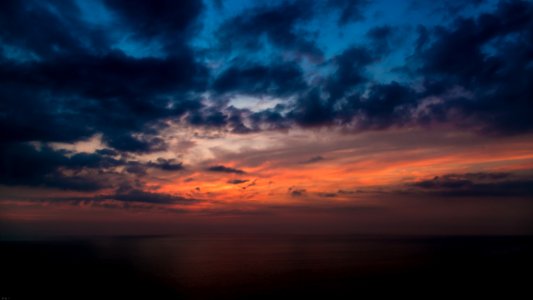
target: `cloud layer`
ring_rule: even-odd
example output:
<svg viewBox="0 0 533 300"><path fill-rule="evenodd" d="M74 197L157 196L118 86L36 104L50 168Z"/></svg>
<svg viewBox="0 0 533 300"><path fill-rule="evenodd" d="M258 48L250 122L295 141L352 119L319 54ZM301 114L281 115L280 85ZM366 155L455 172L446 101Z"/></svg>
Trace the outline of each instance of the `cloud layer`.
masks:
<svg viewBox="0 0 533 300"><path fill-rule="evenodd" d="M391 3L385 0L255 1L122 1L118 0L78 1L7 1L0 4L0 188L12 191L4 199L33 199L33 190L43 189L50 192L42 199L71 199L70 203L130 203L157 206L176 211L192 207L211 212L223 202L233 211L246 211L252 201L282 200L298 208L302 201L327 201L335 207L337 201L356 201L364 194L408 194L414 197L531 197L532 178L523 174L533 169L530 138L533 131L533 2L520 0L478 1ZM490 148L490 154L482 154L485 145Z"/></svg>

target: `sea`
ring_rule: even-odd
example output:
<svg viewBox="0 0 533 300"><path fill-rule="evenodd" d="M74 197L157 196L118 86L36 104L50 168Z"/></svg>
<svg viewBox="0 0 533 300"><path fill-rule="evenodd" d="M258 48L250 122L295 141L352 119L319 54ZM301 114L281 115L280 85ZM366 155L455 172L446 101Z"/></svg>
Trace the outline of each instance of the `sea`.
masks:
<svg viewBox="0 0 533 300"><path fill-rule="evenodd" d="M62 238L35 240L0 240L0 296L2 300L31 299L374 299L378 298L397 299L456 299L467 298L533 299L533 236L376 236L354 235L221 235L162 236L137 236Z"/></svg>

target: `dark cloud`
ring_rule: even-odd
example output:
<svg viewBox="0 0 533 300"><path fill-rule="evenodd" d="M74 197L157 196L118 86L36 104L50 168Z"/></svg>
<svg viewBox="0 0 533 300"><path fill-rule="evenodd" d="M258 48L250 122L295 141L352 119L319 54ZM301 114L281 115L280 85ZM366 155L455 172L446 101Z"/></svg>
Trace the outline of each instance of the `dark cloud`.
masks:
<svg viewBox="0 0 533 300"><path fill-rule="evenodd" d="M291 63L274 65L266 66L262 65L240 66L233 66L226 70L216 78L213 85L213 89L218 93L237 92L242 94L274 96L288 96L305 88L306 84L303 79L303 74L298 65Z"/></svg>
<svg viewBox="0 0 533 300"><path fill-rule="evenodd" d="M44 145L38 149L32 145L24 144L1 144L0 155L0 184L15 186L39 186L70 190L93 191L108 187L109 183L102 178L78 174L68 174L62 169L79 170L86 168L103 168L112 167L118 165L118 161L108 157L103 157L97 154L75 154L69 158L66 152L54 150Z"/></svg>
<svg viewBox="0 0 533 300"><path fill-rule="evenodd" d="M447 17L452 16L456 16L463 11L468 8L476 7L482 4L487 3L487 0L457 0L453 1L441 0L431 1L431 2L420 0L411 0L411 5L410 5L412 9L424 9L429 10L431 14L435 15L437 18L436 14L443 14Z"/></svg>
<svg viewBox="0 0 533 300"><path fill-rule="evenodd" d="M159 158L154 162L150 161L147 165L149 167L156 168L165 171L176 171L183 170L184 168L183 164L180 162L178 162L174 159L167 159Z"/></svg>
<svg viewBox="0 0 533 300"><path fill-rule="evenodd" d="M296 1L294 2L284 2L278 5L256 7L243 12L243 13L226 21L219 29L217 33L223 49L227 50L246 51L256 51L270 45L279 49L292 51L312 57L322 57L322 51L317 47L309 33L302 30L298 25L305 21L310 20L314 13L314 6ZM264 45L262 41L266 39L268 45Z"/></svg>
<svg viewBox="0 0 533 300"><path fill-rule="evenodd" d="M120 154L121 153L112 149L105 148L103 149L99 149L95 151L98 154L105 156L116 156Z"/></svg>
<svg viewBox="0 0 533 300"><path fill-rule="evenodd" d="M532 113L529 101L532 90L528 80L531 76L531 48L532 23L528 17L533 9L531 3L523 1L502 1L494 11L471 17L459 17L451 26L421 27L412 59L415 64L405 66L411 73L424 79L424 91L414 91L410 85L402 83L377 83L368 75L368 67L376 63L391 48L391 38L399 31L390 25L375 27L367 32L369 42L350 47L326 62L334 71L320 75L310 88L306 82L304 72L296 61L268 64L235 59L212 80L211 88L215 93L249 94L263 96L295 96L297 102L284 104L283 109L271 109L251 114L252 127L245 125L241 113L224 111L224 107L204 108L193 92L205 92L207 85L208 70L195 58L195 49L188 46L188 40L197 27L203 7L200 1L160 1L153 3L108 0L104 3L124 29L140 40L156 40L175 50L162 57L133 57L116 49L112 36L87 25L78 6L68 1L55 3L4 1L1 37L4 44L17 49L19 56L15 58L4 49L0 65L0 93L4 101L0 106L5 113L0 116L0 138L4 141L55 141L72 142L101 132L105 142L116 150L130 152L146 152L163 149L165 145L149 129L164 118L178 118L187 113L190 124L199 126L230 127L234 133L249 133L263 128L272 129L286 128L294 123L304 126L314 126L347 124L360 130L444 122L495 132L522 132L530 130L533 126L526 118ZM303 5L298 0L275 5L255 7L227 20L217 31L221 40L252 56L256 55L262 35L274 47L285 50L319 52L312 35L300 34L301 25L321 14L324 7L340 9L344 21L360 17L368 1L327 1L314 5ZM412 114L428 96L443 98L442 102L429 105L422 113ZM34 27L45 28L38 35L33 31ZM452 92L462 87L466 93ZM32 19L31 27L25 20Z"/></svg>
<svg viewBox="0 0 533 300"><path fill-rule="evenodd" d="M419 181L408 184L412 191L420 192L435 195L450 197L529 197L533 196L533 176L512 174L508 173L467 173L465 174L449 174L435 177L432 179Z"/></svg>
<svg viewBox="0 0 533 300"><path fill-rule="evenodd" d="M132 57L115 48L110 29L106 32L96 31L85 22L79 7L74 2L66 1L49 3L42 1L2 1L0 39L4 45L0 58L0 96L3 100L0 106L0 139L5 142L44 141L72 142L103 132L103 139L116 149L122 151L145 152L156 148L162 144L149 134L149 124L155 123L164 118L174 118L201 107L200 102L191 95L192 91L205 89L207 70L196 59L184 41L180 49L165 57ZM173 16L157 17L170 3L147 4L144 0L143 14L136 10L140 7L114 1L113 8L124 13L142 36L151 34L143 30L148 27L171 31L180 29L191 18L184 1L174 5L176 16L187 15L185 19L174 20ZM200 2L194 0L189 6L198 6ZM165 37L174 40L170 33Z"/></svg>
<svg viewBox="0 0 533 300"><path fill-rule="evenodd" d="M446 120L458 123L464 127L476 127L485 132L498 133L520 133L533 129L533 123L529 117L533 112L530 99L533 94L533 88L530 82L533 77L533 68L529 67L533 61L533 22L530 17L533 12L533 4L528 1L501 1L494 12L482 14L472 18L459 18L451 28L439 26L433 30L433 42L427 42L417 55L423 65L420 70L427 80L427 94L443 95L458 86L463 88L469 93L451 96L444 102L431 108L434 115L447 115Z"/></svg>
<svg viewBox="0 0 533 300"><path fill-rule="evenodd" d="M182 37L179 35L189 33L196 20L204 8L202 1L192 0L173 1L169 0L147 1L141 0L103 0L108 7L119 15L123 25L130 28L137 38L145 40L160 38L167 43Z"/></svg>
<svg viewBox="0 0 533 300"><path fill-rule="evenodd" d="M76 153L71 156L67 161L60 164L60 165L71 168L110 168L122 165L126 163L124 160L120 160L112 158L106 155L103 155L99 153ZM56 151L57 153L61 153L61 151Z"/></svg>
<svg viewBox="0 0 533 300"><path fill-rule="evenodd" d="M229 116L223 112L221 107L214 108L210 108L193 112L188 114L187 121L191 124L196 126L215 127L224 127L228 124L228 120Z"/></svg>
<svg viewBox="0 0 533 300"><path fill-rule="evenodd" d="M245 118L247 117L242 115L249 115L249 112L245 110L240 110L235 108L232 106L227 109L228 111L228 117L227 122L231 129L231 132L239 134L245 134L259 131L260 129L255 126L257 124L251 124L253 126L245 125Z"/></svg>
<svg viewBox="0 0 533 300"><path fill-rule="evenodd" d="M286 109L286 105L281 105L277 104L275 108L271 109L264 110L259 112L256 112L250 115L250 119L254 124L258 125L262 125L263 127L267 127L267 129L276 130L283 130L289 128L292 124L292 120L284 115L283 110Z"/></svg>
<svg viewBox="0 0 533 300"><path fill-rule="evenodd" d="M172 159L158 159L154 162L145 163L134 160L128 160L123 157L115 158L109 154L117 154L114 150L105 149L91 153L76 153L64 150L57 150L45 145L36 146L25 143L9 143L1 145L0 154L0 184L12 186L35 186L55 188L67 190L94 191L112 187L132 180L128 176L117 171L117 167L124 167L125 172L141 176L146 175L147 168L153 168L165 171L178 171L184 169L183 164Z"/></svg>
<svg viewBox="0 0 533 300"><path fill-rule="evenodd" d="M99 30L84 25L81 16L81 12L74 1L16 1L8 0L0 2L0 39L5 46L10 46L14 48L13 58L17 60L31 60L46 59L65 55L94 53L99 51L107 41Z"/></svg>
<svg viewBox="0 0 533 300"><path fill-rule="evenodd" d="M338 21L340 25L344 25L349 22L360 21L365 18L364 10L371 1L369 0L326 0L325 3L327 8L333 8L339 10L339 14Z"/></svg>
<svg viewBox="0 0 533 300"><path fill-rule="evenodd" d="M110 148L123 152L149 152L164 149L167 145L156 134L164 119L178 119L187 114L187 121L194 126L227 127L233 132L242 134L264 129L285 129L295 124L303 126L349 126L357 130L384 129L393 126L415 126L447 121L464 128L500 133L518 133L532 130L533 124L527 120L531 113L530 96L533 92L530 84L533 25L529 17L533 4L525 1L502 1L494 11L470 17L459 17L450 26L418 27L419 38L413 49L413 55L402 70L423 80L423 89L414 89L410 83L376 82L367 69L378 62L391 50L399 30L391 25L373 27L366 34L368 39L333 56L320 65L332 70L315 75L311 83L299 60L271 60L259 58L261 39L278 50L320 54L315 36L301 33L304 24L324 13L324 7L340 9L344 20L358 19L368 1L327 1L312 5L303 5L298 1L254 7L225 21L216 32L224 45L257 59L235 59L209 79L208 71L188 42L198 26L204 5L198 1L129 2L108 0L104 2L124 31L131 33L134 40L161 42L168 50L164 56L134 57L116 48L115 36L88 25L77 3L67 1L54 3L3 1L0 37L4 46L0 61L0 93L2 97L0 121L0 139L5 142L74 142L100 132ZM199 94L208 90L216 94L249 94L259 96L294 97L295 101L281 104L275 108L252 113L222 105L207 108L202 105ZM430 96L443 100L427 105L422 102ZM37 34L35 27L44 28Z"/></svg>
<svg viewBox="0 0 533 300"><path fill-rule="evenodd" d="M293 197L300 197L304 196L307 192L306 189L300 189L292 187L288 189L289 194Z"/></svg>
<svg viewBox="0 0 533 300"><path fill-rule="evenodd" d="M196 58L188 43L197 26L197 19L203 7L202 1L135 1L103 1L111 16L114 27L103 24L96 26L88 21L86 14L76 1L30 1L1 1L0 6L0 95L0 143L2 147L2 170L0 176L0 184L50 187L63 189L91 191L111 187L129 179L128 175L145 176L147 167L169 171L182 169L182 164L172 161L158 161L145 164L125 159L129 152L140 153L164 150L166 145L157 132L164 127L162 120L177 118L203 107L195 93L204 92L207 82L207 70ZM101 133L102 140L109 148L90 153L75 153L51 148L47 143L54 142L72 143L88 138ZM117 46L119 35L124 35L140 42L160 44L165 52L163 56L138 55L133 44L132 49L120 50ZM121 165L126 171L120 175L118 169ZM38 142L38 147L31 146L28 142Z"/></svg>
<svg viewBox="0 0 533 300"><path fill-rule="evenodd" d="M371 64L377 59L372 52L368 48L361 46L357 46L347 49L332 59L332 62L336 69L327 79L325 83L325 89L329 96L330 104L341 99L346 93L352 91L362 83L367 83L368 79L365 73L365 68Z"/></svg>
<svg viewBox="0 0 533 300"><path fill-rule="evenodd" d="M133 174L139 176L143 176L147 174L147 168L144 166L140 164L136 163L129 163L129 164L125 166L125 171L130 174Z"/></svg>
<svg viewBox="0 0 533 300"><path fill-rule="evenodd" d="M334 98L324 99L317 90L313 90L299 98L294 109L287 115L301 125L306 126L339 125L347 124L357 130L384 129L395 126L399 127L409 124L415 124L419 121L414 119L411 112L417 105L417 96L414 90L409 87L404 86L396 82L392 82L388 84L377 84L367 89L364 95L357 93L346 98ZM334 89L336 93L345 94L350 86L337 82Z"/></svg>
<svg viewBox="0 0 533 300"><path fill-rule="evenodd" d="M116 194L110 195L99 196L98 199L105 199L121 201L128 202L139 202L155 204L184 204L191 205L196 203L200 200L186 198L179 196L169 194L148 192L135 189L133 189L126 192L117 192Z"/></svg>
<svg viewBox="0 0 533 300"><path fill-rule="evenodd" d="M365 0L341 0L305 1L298 0L294 1L284 1L274 5L260 5L247 10L225 22L218 30L217 34L224 50L231 50L247 52L251 50L275 48L282 51L291 51L300 56L305 56L317 62L323 58L323 51L315 41L316 33L305 29L302 25L316 18L332 13L336 14L340 26L344 26L347 22L359 21L364 18L364 10L371 1Z"/></svg>
<svg viewBox="0 0 533 300"><path fill-rule="evenodd" d="M240 174L244 174L246 173L242 170L234 168L228 167L221 165L214 165L216 166L211 166L206 169L206 170L211 172L230 173Z"/></svg>
<svg viewBox="0 0 533 300"><path fill-rule="evenodd" d="M231 179L233 180L228 180L228 183L231 184L236 184L236 185L244 183L249 182L249 180L239 179Z"/></svg>
<svg viewBox="0 0 533 300"><path fill-rule="evenodd" d="M375 27L369 30L366 35L372 40L375 41L380 42L387 39L394 33L394 29L390 26L388 25L385 25L381 26Z"/></svg>
<svg viewBox="0 0 533 300"><path fill-rule="evenodd" d="M398 28L394 28L389 25L384 25L382 26L374 27L367 32L366 36L369 38L372 49L378 56L383 56L391 52L395 48L393 47L398 47L401 43L401 39L396 38L400 32Z"/></svg>
<svg viewBox="0 0 533 300"><path fill-rule="evenodd" d="M126 207L110 203L104 204L102 202L116 201L121 202L126 205L131 204L141 204L166 205L174 204L187 205L193 205L202 201L198 199L182 197L177 195L164 193L148 192L136 189L120 190L112 194L102 194L94 196L54 197L26 197L20 198L27 201L38 202L45 202L53 204L62 203L68 203L76 205L81 203L98 205L111 208L124 208Z"/></svg>
<svg viewBox="0 0 533 300"><path fill-rule="evenodd" d="M295 106L288 116L297 123L304 126L317 126L330 124L334 121L336 116L332 105L326 100L322 98L320 93L316 88L299 97Z"/></svg>
<svg viewBox="0 0 533 300"><path fill-rule="evenodd" d="M106 136L104 140L106 141L108 145L119 151L128 152L149 152L154 151L161 150L165 149L165 145L163 140L157 137L144 137L138 138L128 134L122 134L124 135L110 136Z"/></svg>
<svg viewBox="0 0 533 300"><path fill-rule="evenodd" d="M413 46L413 55L401 71L408 77L415 76L423 79L423 88L414 88L413 84L396 82L378 83L372 78L368 68L377 63L392 50L398 38L398 29L388 26L374 27L366 33L370 43L351 47L329 60L326 64L335 69L331 73L318 77L312 88L289 85L288 93L296 96L296 102L285 107L289 112L270 110L255 113L251 117L256 124L267 124L266 128L285 128L295 123L302 126L347 126L358 131L408 126L429 126L433 124L448 123L481 133L493 133L504 134L529 132L533 127L529 117L533 112L529 100L533 94L532 85L528 83L532 77L532 51L533 22L528 17L533 10L533 4L525 1L501 1L494 11L467 18L459 17L449 26L437 26L433 28L419 27L417 40ZM273 86L274 80L258 79L255 73L247 75L243 72L235 75L233 82L243 82L243 93L259 90L268 90L267 83ZM273 71L262 70L262 74L273 74ZM232 91L238 93L237 88Z"/></svg>
<svg viewBox="0 0 533 300"><path fill-rule="evenodd" d="M357 119L359 129L383 129L395 126L401 126L414 123L411 111L416 105L416 94L411 88L404 86L396 82L392 82L388 84L379 84L372 87L364 97L349 97L350 110L345 111L353 111Z"/></svg>

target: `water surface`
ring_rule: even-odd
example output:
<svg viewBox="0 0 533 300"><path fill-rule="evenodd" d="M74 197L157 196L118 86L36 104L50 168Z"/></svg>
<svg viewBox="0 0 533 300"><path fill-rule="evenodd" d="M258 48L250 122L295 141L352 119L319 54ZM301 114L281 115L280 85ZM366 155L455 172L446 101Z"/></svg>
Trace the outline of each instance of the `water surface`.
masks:
<svg viewBox="0 0 533 300"><path fill-rule="evenodd" d="M96 238L80 240L28 241L0 241L2 254L0 260L2 267L0 296L15 299L93 299L127 298L132 299L268 299L280 296L338 298L365 296L406 296L425 298L468 296L500 296L508 298L531 296L533 257L533 237L415 237L351 236L297 236L293 235L231 236L209 236Z"/></svg>

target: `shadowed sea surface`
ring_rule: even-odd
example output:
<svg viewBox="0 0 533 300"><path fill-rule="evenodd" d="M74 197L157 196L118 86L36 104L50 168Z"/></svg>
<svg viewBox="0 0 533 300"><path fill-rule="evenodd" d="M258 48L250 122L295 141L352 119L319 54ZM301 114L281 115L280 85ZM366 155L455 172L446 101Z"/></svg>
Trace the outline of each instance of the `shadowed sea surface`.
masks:
<svg viewBox="0 0 533 300"><path fill-rule="evenodd" d="M446 297L483 296L502 297L506 299L533 299L533 237L395 237L373 236L314 236L280 235L242 236L205 235L191 236L124 237L33 241L1 241L1 275L0 296L5 299L269 299L276 297L344 298L348 297L407 296L428 299Z"/></svg>

